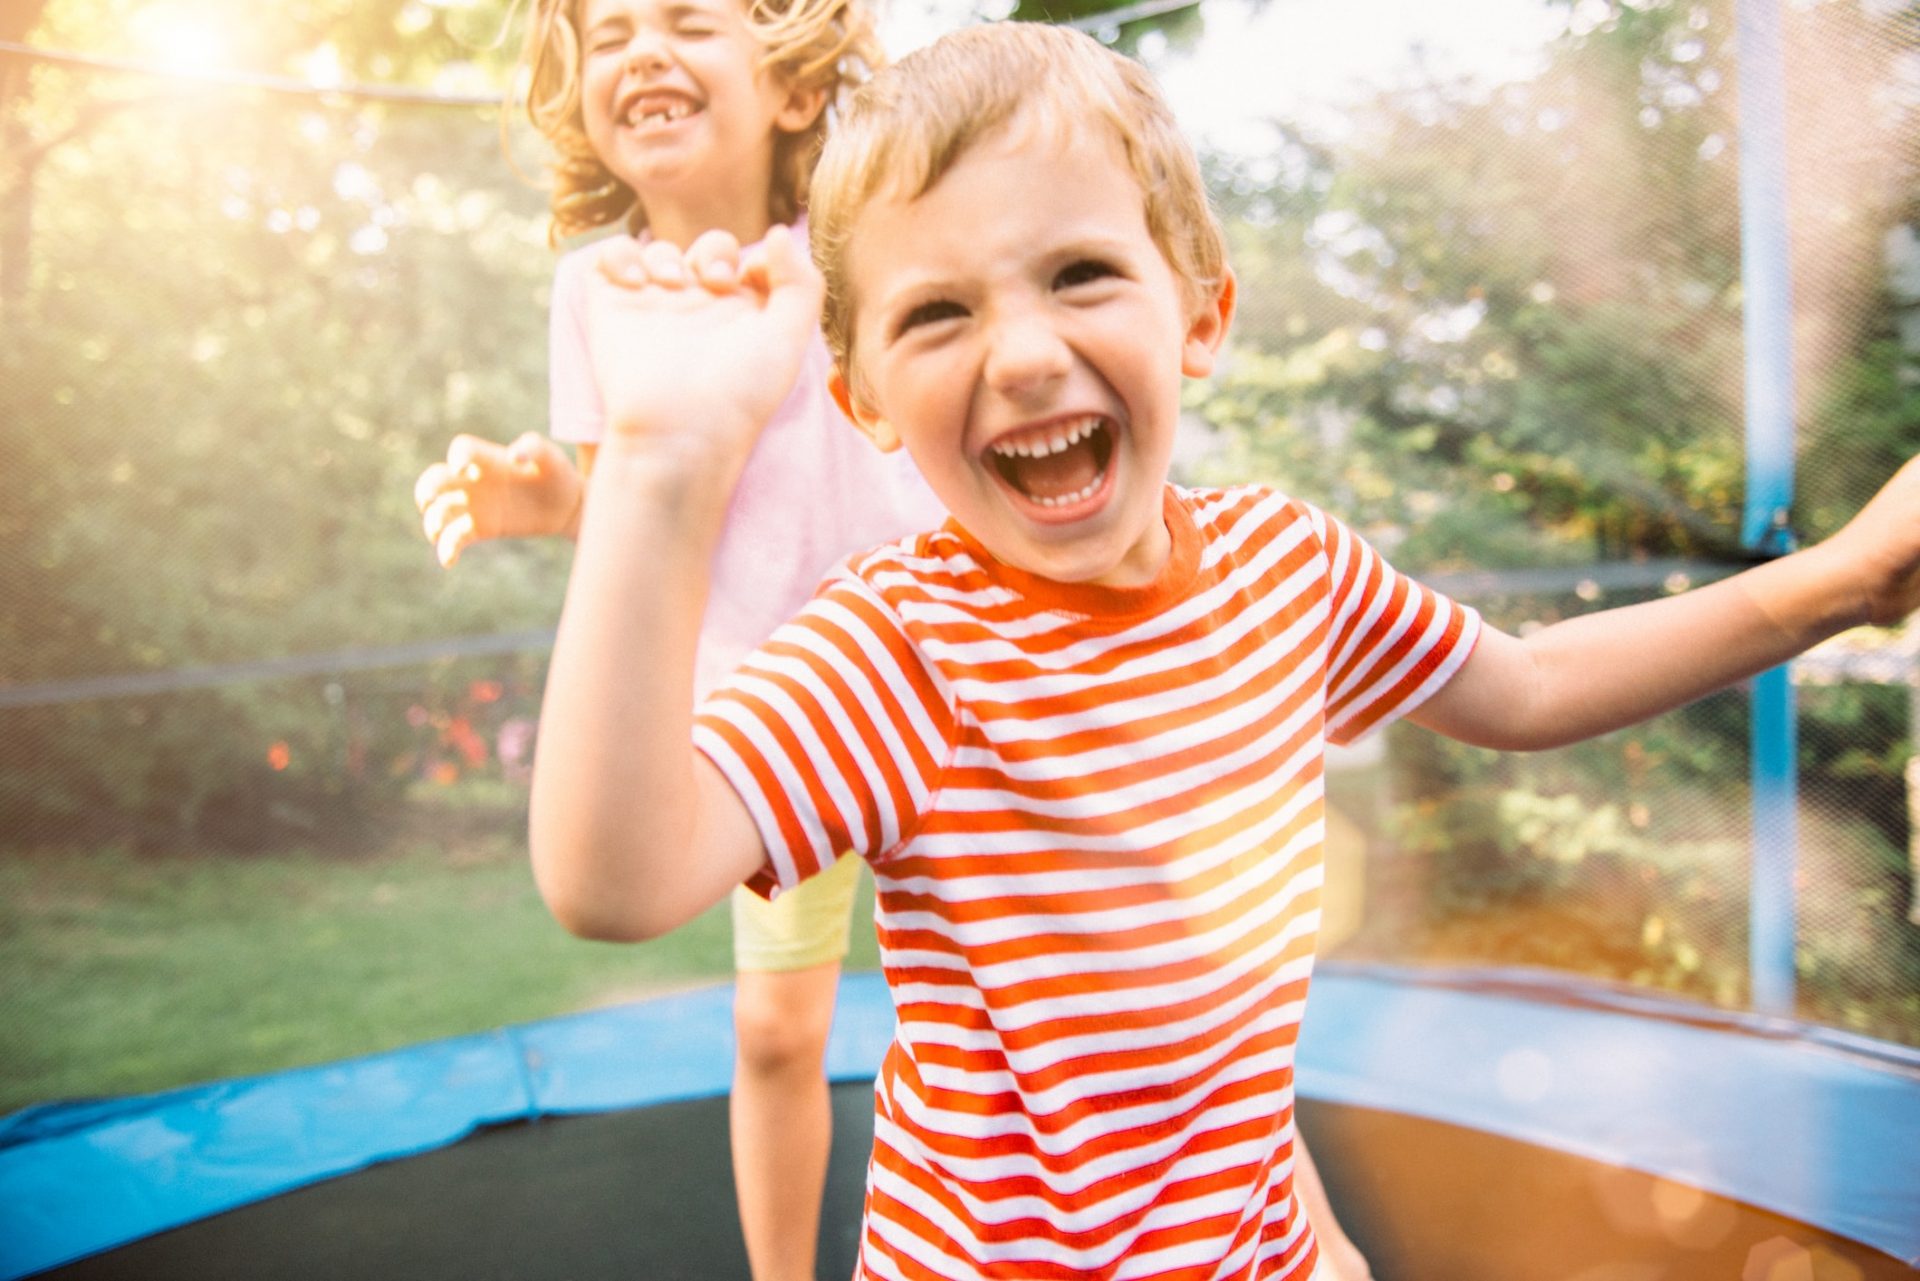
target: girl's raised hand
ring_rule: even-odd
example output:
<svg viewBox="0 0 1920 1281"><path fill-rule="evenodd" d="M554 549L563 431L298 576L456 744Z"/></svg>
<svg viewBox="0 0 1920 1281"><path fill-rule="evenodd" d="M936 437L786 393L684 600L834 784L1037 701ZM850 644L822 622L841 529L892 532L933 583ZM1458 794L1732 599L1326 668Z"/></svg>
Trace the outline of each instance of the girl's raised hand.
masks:
<svg viewBox="0 0 1920 1281"><path fill-rule="evenodd" d="M737 468L790 390L818 320L823 287L819 275L787 227L775 225L762 243L743 250L727 232L707 232L684 251L661 240L642 244L626 237L607 242L589 286L588 325L591 360L608 417L607 449L641 449Z"/></svg>
<svg viewBox="0 0 1920 1281"><path fill-rule="evenodd" d="M488 539L573 534L584 493L584 479L560 447L541 434L528 432L506 446L463 433L449 445L446 461L433 463L417 479L414 494L426 536L443 566L450 568L468 545Z"/></svg>

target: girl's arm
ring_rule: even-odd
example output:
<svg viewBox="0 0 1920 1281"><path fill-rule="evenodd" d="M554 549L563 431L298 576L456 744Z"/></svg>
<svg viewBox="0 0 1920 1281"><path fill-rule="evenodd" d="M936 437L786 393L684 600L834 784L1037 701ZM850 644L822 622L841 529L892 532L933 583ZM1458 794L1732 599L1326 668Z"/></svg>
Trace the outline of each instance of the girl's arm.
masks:
<svg viewBox="0 0 1920 1281"><path fill-rule="evenodd" d="M711 561L734 485L756 438L791 386L819 311L820 279L779 228L754 257L744 259L731 238L717 233L697 241L684 255L667 243L611 242L591 289L590 324L595 373L608 409L607 432L591 465L592 480L545 693L533 782L530 834L536 879L555 917L574 932L600 938L646 938L669 930L719 901L766 859L757 831L733 788L691 747L695 656Z"/></svg>
<svg viewBox="0 0 1920 1281"><path fill-rule="evenodd" d="M451 567L465 548L477 542L507 537L577 536L589 446L581 445L582 463L577 470L560 446L539 433L527 432L506 447L472 435L460 434L450 444L446 460L429 466L416 481L414 495L424 531L443 566Z"/></svg>
<svg viewBox="0 0 1920 1281"><path fill-rule="evenodd" d="M1863 623L1895 624L1920 606L1920 459L1910 460L1845 528L1824 543L1679 596L1570 619L1520 639L1488 627L1460 672L1409 718L1449 737L1491 748L1529 750L1566 745L1647 719L1786 661L1830 635Z"/></svg>

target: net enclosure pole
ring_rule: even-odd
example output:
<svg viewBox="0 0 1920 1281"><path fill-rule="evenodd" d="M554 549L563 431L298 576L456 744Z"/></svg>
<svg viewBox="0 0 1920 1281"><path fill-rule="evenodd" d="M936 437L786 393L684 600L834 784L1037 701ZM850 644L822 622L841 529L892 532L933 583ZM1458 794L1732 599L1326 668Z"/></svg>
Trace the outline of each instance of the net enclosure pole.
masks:
<svg viewBox="0 0 1920 1281"><path fill-rule="evenodd" d="M1746 491L1741 539L1748 552L1760 556L1782 555L1793 549L1790 515L1794 484L1793 347L1786 155L1785 69L1780 0L1736 0L1742 277L1745 366L1744 392ZM1788 668L1782 664L1753 681L1750 712L1751 864L1749 965L1754 1009L1765 1014L1790 1015L1794 1009L1796 912L1794 883L1797 843L1797 798L1795 702Z"/></svg>

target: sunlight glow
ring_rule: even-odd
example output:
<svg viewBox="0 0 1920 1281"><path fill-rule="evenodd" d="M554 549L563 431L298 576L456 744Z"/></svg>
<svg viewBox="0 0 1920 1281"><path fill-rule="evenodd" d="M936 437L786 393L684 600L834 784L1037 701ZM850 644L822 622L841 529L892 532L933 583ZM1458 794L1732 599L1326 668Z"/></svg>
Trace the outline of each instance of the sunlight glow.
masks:
<svg viewBox="0 0 1920 1281"><path fill-rule="evenodd" d="M1159 37L1143 41L1139 52L1155 74L1191 139L1207 148L1251 155L1270 152L1273 137L1264 122L1277 117L1293 120L1327 137L1344 131L1347 109L1371 93L1432 76L1486 88L1533 77L1543 63L1546 44L1569 29L1567 11L1539 0L1452 0L1440 6L1428 0L1274 0L1258 5L1242 0L1211 0L1204 9L1206 29L1192 48L1171 48ZM897 57L972 19L973 0L910 0L890 6L881 34L890 55Z"/></svg>
<svg viewBox="0 0 1920 1281"><path fill-rule="evenodd" d="M336 88L346 81L338 50L332 44L321 44L302 63L302 74L309 83L324 88Z"/></svg>
<svg viewBox="0 0 1920 1281"><path fill-rule="evenodd" d="M223 34L207 17L161 8L152 8L139 12L130 23L131 33L147 55L166 69L184 73L201 73L224 69L229 65L231 51Z"/></svg>
<svg viewBox="0 0 1920 1281"><path fill-rule="evenodd" d="M1452 0L1444 6L1416 0L1279 0L1262 6L1210 5L1206 35L1192 52L1172 54L1155 70L1185 127L1196 139L1219 149L1257 154L1271 146L1272 135L1261 122L1285 117L1323 136L1337 137L1346 129L1348 108L1371 94L1433 77L1488 88L1533 76L1543 63L1546 44L1566 29L1564 12L1534 0Z"/></svg>

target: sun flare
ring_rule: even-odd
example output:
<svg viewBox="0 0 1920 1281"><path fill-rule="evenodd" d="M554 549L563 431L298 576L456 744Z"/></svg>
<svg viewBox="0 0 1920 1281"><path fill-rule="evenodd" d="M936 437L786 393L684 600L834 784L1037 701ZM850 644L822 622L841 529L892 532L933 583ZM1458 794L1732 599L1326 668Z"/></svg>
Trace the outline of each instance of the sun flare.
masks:
<svg viewBox="0 0 1920 1281"><path fill-rule="evenodd" d="M170 70L187 73L199 73L223 69L229 65L230 50L223 32L206 16L159 8L143 11L131 23L133 35L148 55Z"/></svg>

